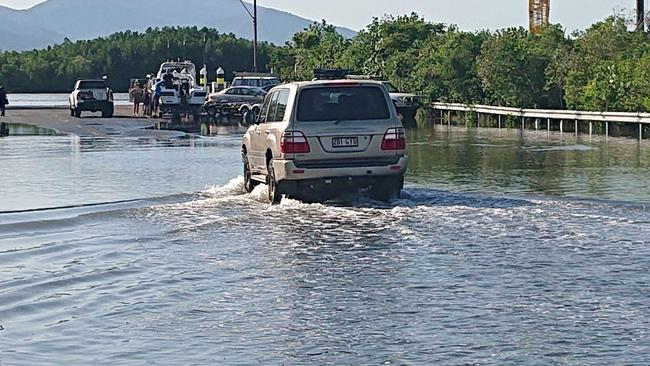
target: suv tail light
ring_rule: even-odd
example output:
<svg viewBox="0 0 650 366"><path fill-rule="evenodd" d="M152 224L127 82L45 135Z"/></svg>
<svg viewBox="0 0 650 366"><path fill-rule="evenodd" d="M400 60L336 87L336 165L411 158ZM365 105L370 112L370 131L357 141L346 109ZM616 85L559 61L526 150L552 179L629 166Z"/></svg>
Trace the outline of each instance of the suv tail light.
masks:
<svg viewBox="0 0 650 366"><path fill-rule="evenodd" d="M308 142L305 136L302 132L298 131L286 131L282 136L280 143L280 149L282 153L310 153L310 147Z"/></svg>
<svg viewBox="0 0 650 366"><path fill-rule="evenodd" d="M406 147L405 134L403 128L391 128L386 131L381 146L382 150L404 150Z"/></svg>

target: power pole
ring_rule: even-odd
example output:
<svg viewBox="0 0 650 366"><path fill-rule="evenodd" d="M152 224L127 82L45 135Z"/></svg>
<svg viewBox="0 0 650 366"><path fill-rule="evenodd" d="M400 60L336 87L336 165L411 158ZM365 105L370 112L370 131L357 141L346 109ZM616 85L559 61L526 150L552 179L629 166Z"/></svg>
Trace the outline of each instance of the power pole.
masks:
<svg viewBox="0 0 650 366"><path fill-rule="evenodd" d="M243 0L239 0L242 5L253 21L254 34L253 53L253 71L256 72L258 71L257 59L258 37L258 19L257 4L257 0L253 0L253 12L251 12L246 5Z"/></svg>
<svg viewBox="0 0 650 366"><path fill-rule="evenodd" d="M254 0L253 4L254 8L253 10L254 14L253 16L254 30L254 35L253 56L253 71L256 72L258 71L257 49L258 47L258 21L257 4L257 0ZM643 2L643 0L639 1Z"/></svg>
<svg viewBox="0 0 650 366"><path fill-rule="evenodd" d="M636 30L638 31L645 32L645 0L637 0L637 17Z"/></svg>

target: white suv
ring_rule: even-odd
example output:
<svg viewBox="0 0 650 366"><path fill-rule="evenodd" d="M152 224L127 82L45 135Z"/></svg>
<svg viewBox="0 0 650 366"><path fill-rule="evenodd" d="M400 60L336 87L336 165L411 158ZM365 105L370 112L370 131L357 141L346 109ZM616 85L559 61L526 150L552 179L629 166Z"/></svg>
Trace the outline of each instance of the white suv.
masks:
<svg viewBox="0 0 650 366"><path fill-rule="evenodd" d="M372 199L387 201L399 195L403 187L407 166L406 147L404 130L386 87L381 82L369 81L334 80L291 83L275 87L267 96L257 120L251 112L244 117L251 126L243 138L242 151L246 191L250 192L260 183L267 183L270 202L278 204L284 195L308 202L320 202L338 196L341 192L369 188Z"/></svg>

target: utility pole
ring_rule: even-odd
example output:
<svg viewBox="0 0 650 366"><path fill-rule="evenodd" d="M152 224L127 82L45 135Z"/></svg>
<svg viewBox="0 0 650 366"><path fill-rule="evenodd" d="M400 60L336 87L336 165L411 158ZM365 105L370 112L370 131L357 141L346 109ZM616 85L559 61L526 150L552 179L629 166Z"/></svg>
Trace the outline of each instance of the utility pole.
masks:
<svg viewBox="0 0 650 366"><path fill-rule="evenodd" d="M645 32L645 0L637 0L637 17L636 30L639 31Z"/></svg>
<svg viewBox="0 0 650 366"><path fill-rule="evenodd" d="M251 12L243 1L244 0L240 0L240 2L253 21L254 34L253 53L253 71L256 72L258 71L257 53L258 43L258 19L257 4L257 0L253 0L253 12Z"/></svg>
<svg viewBox="0 0 650 366"><path fill-rule="evenodd" d="M253 10L254 12L253 20L254 28L254 35L253 56L253 71L256 72L258 71L257 49L258 45L258 21L257 4L257 0L254 0L253 4L254 8ZM642 2L643 4L643 0L639 0Z"/></svg>

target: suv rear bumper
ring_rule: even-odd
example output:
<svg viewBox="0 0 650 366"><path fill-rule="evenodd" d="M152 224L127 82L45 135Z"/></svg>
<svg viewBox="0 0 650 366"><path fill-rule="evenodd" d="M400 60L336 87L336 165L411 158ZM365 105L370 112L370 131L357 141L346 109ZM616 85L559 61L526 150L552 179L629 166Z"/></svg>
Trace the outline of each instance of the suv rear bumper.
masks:
<svg viewBox="0 0 650 366"><path fill-rule="evenodd" d="M114 107L114 102L110 101L92 100L78 100L77 103L76 109L83 111L97 112Z"/></svg>
<svg viewBox="0 0 650 366"><path fill-rule="evenodd" d="M377 166L373 165L361 166L335 167L331 166L320 168L308 168L292 160L273 160L276 179L278 182L287 181L296 181L315 180L345 178L355 178L353 179L392 176L401 176L405 175L408 165L408 161L407 157L403 156L396 159L395 163L387 165L383 165Z"/></svg>
<svg viewBox="0 0 650 366"><path fill-rule="evenodd" d="M379 175L367 176L356 176L295 180L286 180L278 182L278 191L283 194L300 199L304 201L311 201L318 202L339 196L343 193L356 191L360 189L373 187L379 185L386 185L397 188L402 189L404 184L404 174L390 175L383 176Z"/></svg>

